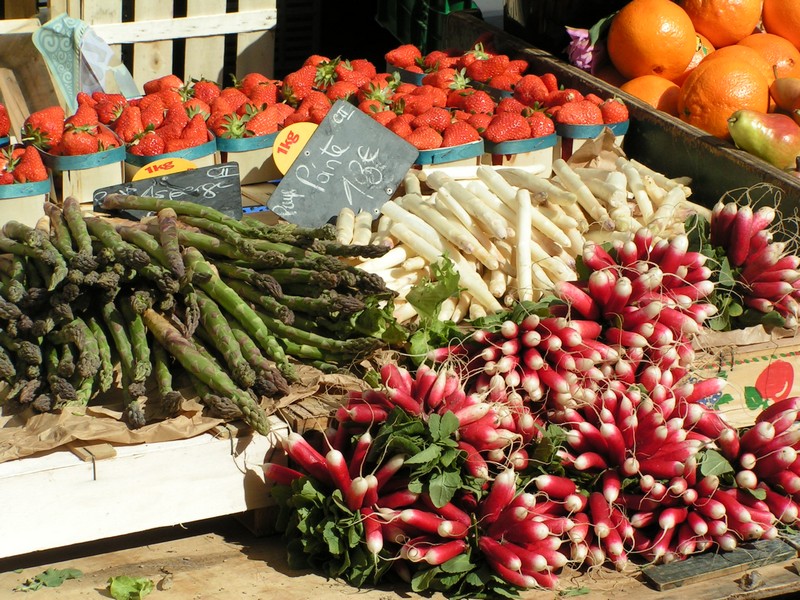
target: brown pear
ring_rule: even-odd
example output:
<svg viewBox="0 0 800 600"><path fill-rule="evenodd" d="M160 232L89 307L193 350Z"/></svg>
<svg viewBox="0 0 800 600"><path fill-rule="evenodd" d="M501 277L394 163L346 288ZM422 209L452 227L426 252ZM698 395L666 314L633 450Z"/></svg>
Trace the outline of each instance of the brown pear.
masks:
<svg viewBox="0 0 800 600"><path fill-rule="evenodd" d="M733 140L738 147L781 169L793 169L797 164L797 158L800 154L800 126L786 115L777 113L765 113L748 110L740 110L733 113L728 119L728 128Z"/></svg>

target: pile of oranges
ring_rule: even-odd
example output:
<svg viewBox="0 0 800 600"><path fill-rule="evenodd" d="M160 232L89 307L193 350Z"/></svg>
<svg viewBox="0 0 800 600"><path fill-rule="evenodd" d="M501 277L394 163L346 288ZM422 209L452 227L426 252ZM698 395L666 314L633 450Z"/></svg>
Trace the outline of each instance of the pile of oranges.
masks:
<svg viewBox="0 0 800 600"><path fill-rule="evenodd" d="M800 77L800 0L631 0L612 20L607 39L607 49L611 64L601 77L657 108L673 115L719 138L730 139L726 120L735 110L746 109L764 112L774 109L768 87L776 77Z"/></svg>

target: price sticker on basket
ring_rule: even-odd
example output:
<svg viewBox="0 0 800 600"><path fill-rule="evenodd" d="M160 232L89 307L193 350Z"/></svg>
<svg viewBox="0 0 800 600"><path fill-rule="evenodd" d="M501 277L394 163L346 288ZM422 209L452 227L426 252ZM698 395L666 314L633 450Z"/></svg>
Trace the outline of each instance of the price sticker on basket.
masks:
<svg viewBox="0 0 800 600"><path fill-rule="evenodd" d="M319 226L335 218L343 207L348 207L357 212L361 210L372 212L375 219L380 213L380 207L391 198L404 176L417 158L419 152L416 148L346 101L337 101L304 145L269 199L268 206L278 216L294 224L309 227Z"/></svg>
<svg viewBox="0 0 800 600"><path fill-rule="evenodd" d="M95 211L106 212L103 208L103 200L110 194L119 194L189 201L214 208L236 219L241 219L243 213L242 208L241 189L238 164L234 162L225 163L162 175L101 188L93 193L93 206ZM138 220L147 214L145 211L123 211L126 217Z"/></svg>
<svg viewBox="0 0 800 600"><path fill-rule="evenodd" d="M166 158L154 161L140 168L132 177L132 181L139 181L143 179L153 178L170 174L192 170L197 168L196 164L184 158L176 157L171 158Z"/></svg>

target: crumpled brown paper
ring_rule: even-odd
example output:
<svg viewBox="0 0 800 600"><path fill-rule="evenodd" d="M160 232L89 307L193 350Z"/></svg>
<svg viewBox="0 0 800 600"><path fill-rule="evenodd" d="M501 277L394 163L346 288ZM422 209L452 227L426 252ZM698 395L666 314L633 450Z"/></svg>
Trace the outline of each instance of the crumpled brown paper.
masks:
<svg viewBox="0 0 800 600"><path fill-rule="evenodd" d="M626 157L625 153L616 142L616 135L608 128L604 128L600 135L593 139L585 141L570 157L566 162L573 168L582 167L593 167L611 171L616 169L615 160L620 157Z"/></svg>
<svg viewBox="0 0 800 600"><path fill-rule="evenodd" d="M122 419L121 405L105 404L95 406L67 408L53 413L37 413L4 414L0 405L0 463L57 449L73 442L105 442L114 445L121 445L160 442L191 438L206 432L223 423L222 419L210 417L203 414L203 406L195 397L183 401L181 413L175 417L156 420L139 429L130 429ZM288 394L274 401L268 401L264 406L269 415L289 405L318 394L338 394L346 397L348 390L365 389L367 384L355 376L348 374L326 374L308 365L295 365L299 382L293 383Z"/></svg>

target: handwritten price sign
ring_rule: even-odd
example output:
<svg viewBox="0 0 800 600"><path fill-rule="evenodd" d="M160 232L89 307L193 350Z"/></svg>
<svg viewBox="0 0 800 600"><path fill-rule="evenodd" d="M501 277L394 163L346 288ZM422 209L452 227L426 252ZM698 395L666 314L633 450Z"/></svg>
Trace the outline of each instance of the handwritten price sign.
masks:
<svg viewBox="0 0 800 600"><path fill-rule="evenodd" d="M268 202L269 208L279 216L290 222L303 226L314 227L330 221L345 205L356 212L367 209L377 218L381 206L388 201L419 154L416 148L381 125L346 101L337 101L325 118L302 147ZM302 140L302 133L301 139L293 141L287 136L285 150L288 156ZM280 143L277 139L273 152L277 162L282 153Z"/></svg>

